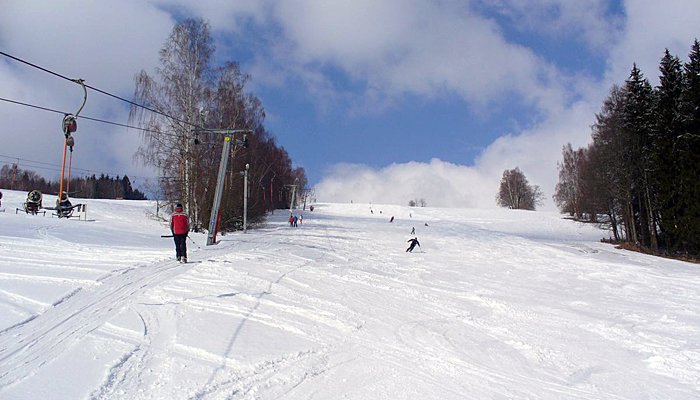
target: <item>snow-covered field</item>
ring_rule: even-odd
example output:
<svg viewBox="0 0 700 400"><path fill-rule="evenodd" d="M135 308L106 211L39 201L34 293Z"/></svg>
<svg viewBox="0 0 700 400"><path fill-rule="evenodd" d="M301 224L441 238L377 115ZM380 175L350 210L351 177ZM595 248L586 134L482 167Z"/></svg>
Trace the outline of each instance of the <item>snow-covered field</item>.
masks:
<svg viewBox="0 0 700 400"><path fill-rule="evenodd" d="M88 200L88 222L13 213L27 194L3 189L6 212L0 214L0 399L607 399L700 399L700 266L617 250L598 241L607 233L548 213L505 210L440 209L374 205L360 204L317 204L314 212L305 212L302 226L289 228L284 211L277 211L264 228L223 236L217 246L204 246L205 236L196 234L188 244L190 264L176 263L172 239L162 239L168 228L148 215L156 211L152 202ZM413 226L422 246L413 253L404 252Z"/></svg>

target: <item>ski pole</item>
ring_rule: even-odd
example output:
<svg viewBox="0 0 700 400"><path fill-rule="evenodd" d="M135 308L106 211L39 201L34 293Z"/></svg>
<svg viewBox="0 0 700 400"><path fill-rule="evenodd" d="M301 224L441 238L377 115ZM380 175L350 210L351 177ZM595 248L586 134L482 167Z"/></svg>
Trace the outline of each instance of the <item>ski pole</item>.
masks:
<svg viewBox="0 0 700 400"><path fill-rule="evenodd" d="M193 239L188 236L187 237L193 244L197 246L198 249L202 249L201 248ZM162 235L159 237L164 238L172 238L175 236L173 235Z"/></svg>
<svg viewBox="0 0 700 400"><path fill-rule="evenodd" d="M197 246L198 249L202 249L201 248L193 239L189 237L189 234L187 237L193 244Z"/></svg>

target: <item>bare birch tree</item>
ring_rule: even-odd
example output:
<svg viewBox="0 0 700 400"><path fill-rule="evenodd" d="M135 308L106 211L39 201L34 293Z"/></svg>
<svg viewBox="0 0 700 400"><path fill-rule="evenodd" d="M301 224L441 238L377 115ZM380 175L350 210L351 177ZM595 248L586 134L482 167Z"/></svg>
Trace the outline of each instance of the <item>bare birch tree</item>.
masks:
<svg viewBox="0 0 700 400"><path fill-rule="evenodd" d="M144 143L136 154L138 159L157 168L161 175L160 185L167 199L184 203L197 229L210 219L219 163L221 158L224 139L222 132L249 129L252 133L243 144L240 136L235 137L226 172L220 216L220 231L235 229L243 211L243 178L241 173L249 163L249 191L252 195L248 216L250 221L259 220L266 210L279 206L282 201L284 185L296 181L306 186L306 177L303 169L293 169L291 160L285 150L277 146L263 125L265 114L262 104L255 95L244 92L249 75L242 73L236 62L226 62L221 66L212 65L214 48L208 25L204 20L189 20L177 23L160 53L161 64L153 77L143 70L136 78L135 102L149 107L132 106L130 120L144 128Z"/></svg>
<svg viewBox="0 0 700 400"><path fill-rule="evenodd" d="M140 107L132 106L129 120L139 122L143 128L144 144L138 150L137 157L146 164L155 166L161 171L165 195L170 199L182 201L192 218L195 226L200 225L201 205L196 195L200 168L197 167L198 149L194 144L194 129L199 123L200 109L211 102L211 83L214 76L210 65L214 49L208 23L203 20L187 19L177 24L160 52L160 65L154 77L142 70L136 78L135 101L159 112L152 112Z"/></svg>

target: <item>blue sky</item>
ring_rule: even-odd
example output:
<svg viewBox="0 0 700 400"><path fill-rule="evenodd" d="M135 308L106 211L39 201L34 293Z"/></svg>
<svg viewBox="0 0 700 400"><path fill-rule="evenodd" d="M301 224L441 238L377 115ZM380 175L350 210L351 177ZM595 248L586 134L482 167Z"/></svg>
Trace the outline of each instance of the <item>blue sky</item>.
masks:
<svg viewBox="0 0 700 400"><path fill-rule="evenodd" d="M375 1L253 0L237 1L131 0L116 2L70 0L47 3L5 0L0 18L0 49L71 77L83 77L93 86L128 97L133 93L133 76L141 69L151 72L158 64L157 54L177 19L202 16L211 23L219 60L236 60L252 78L248 88L262 100L267 112L266 125L298 166L304 167L319 200L383 202L405 204L412 198L425 198L430 206L491 207L503 169L518 167L550 198L557 178L556 164L567 141L578 147L588 142L592 121L612 83L623 83L634 61L655 84L658 62L666 47L685 60L700 25L700 7L696 0L648 1L491 0L447 1L389 0ZM135 164L131 157L140 143L136 132L83 122L76 137L76 164L87 170L130 174L138 183L155 174L148 167ZM4 145L0 155L60 164L59 116L1 103L0 120L20 128L23 133L0 131ZM6 60L0 60L0 97L66 110L76 108L76 88ZM125 107L108 99L91 96L84 114L126 123Z"/></svg>

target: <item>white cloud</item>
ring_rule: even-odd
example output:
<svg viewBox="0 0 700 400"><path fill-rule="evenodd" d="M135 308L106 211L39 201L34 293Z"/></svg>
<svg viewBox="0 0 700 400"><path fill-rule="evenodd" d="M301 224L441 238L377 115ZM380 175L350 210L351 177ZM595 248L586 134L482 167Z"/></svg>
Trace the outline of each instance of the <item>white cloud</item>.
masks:
<svg viewBox="0 0 700 400"><path fill-rule="evenodd" d="M675 0L664 2L649 0L626 0L626 7L625 34L620 41L611 51L607 79L613 82L621 83L628 78L632 67L632 63L636 63L653 85L657 85L659 72L658 66L666 48L673 54L677 55L686 62L694 38L700 39L700 3L696 0Z"/></svg>
<svg viewBox="0 0 700 400"><path fill-rule="evenodd" d="M275 54L280 66L292 72L290 76L300 77L299 71L319 71L329 66L341 70L364 88L357 96L364 96L368 93L391 100L407 93L433 98L448 93L457 94L468 102L481 107L516 95L545 109L551 104L563 101L560 94L563 82L555 69L529 49L506 41L495 23L459 2L432 3L417 1L350 1L338 2L292 1L280 2L274 10L275 18L284 32ZM305 82L311 87L326 84L315 79ZM300 76L318 76L308 73Z"/></svg>
<svg viewBox="0 0 700 400"><path fill-rule="evenodd" d="M151 70L158 62L158 51L172 28L172 20L168 14L144 2L133 0L116 2L107 7L103 3L85 0L67 0L59 2L4 1L0 21L0 47L7 53L72 79L83 78L90 85L125 98L130 98L133 93L135 75L141 69ZM57 179L60 175L63 145L61 126L62 115L5 103L0 109L0 119L13 128L0 130L0 140L3 144L2 154L38 161L54 165L45 169L26 168L38 172L50 179ZM98 174L102 172L113 174L153 175L149 169L134 163L131 157L140 142L136 131L79 119L78 130L75 134L74 168L89 168ZM2 97L74 114L83 102L83 90L76 84L59 78L26 65L4 58L0 63L0 82ZM80 115L122 123L127 123L128 108L126 104L93 91L89 91L87 103ZM4 158L0 163L12 161Z"/></svg>
<svg viewBox="0 0 700 400"><path fill-rule="evenodd" d="M610 47L611 41L615 41L618 35L620 27L620 18L607 10L611 2L607 0L572 1L568 0L479 0L478 3L487 10L492 10L508 19L509 23L516 29L523 32L531 32L542 35L551 39L560 40L564 38L574 39L595 51L607 52Z"/></svg>
<svg viewBox="0 0 700 400"><path fill-rule="evenodd" d="M451 168L438 168L445 163L436 159L429 163L408 163L375 170L354 166L363 174L351 174L343 170L333 170L317 187L317 196L323 201L327 196L336 201L345 201L353 197L368 201L403 204L415 196L427 197L429 205L459 207L495 207L494 195L503 170L519 166L531 183L541 186L547 198L545 208L552 209L551 196L558 178L556 164L561 158L561 147L570 141L574 147L586 145L590 140L590 127L612 83L622 84L627 77L633 62L637 62L653 82L661 55L666 47L685 58L700 26L700 8L695 0L671 2L632 1L626 2L626 21L619 40L612 41L609 50L608 68L604 77L597 81L586 79L584 85L579 81L567 89L582 98L573 104L561 103L558 107L554 101L543 108L550 110L541 122L522 131L506 133L486 148L476 160L474 166L462 166L450 164ZM535 87L539 84L535 78L524 80ZM555 92L560 89L553 84L549 89ZM558 93L559 97L566 97L567 93ZM438 178L430 181L430 175ZM531 101L537 101L538 97L534 96ZM434 182L443 182L437 187ZM534 72L528 69L526 75Z"/></svg>
<svg viewBox="0 0 700 400"><path fill-rule="evenodd" d="M306 94L322 108L336 103L353 109L374 110L386 108L407 93L430 99L455 94L474 106L484 109L495 103L503 103L515 96L535 105L543 111L566 100L562 96L565 81L555 68L528 48L506 41L496 23L480 15L466 3L458 2L435 3L397 0L379 1L363 0L324 2L308 0L263 3L254 10L234 4L221 4L218 8L187 7L201 11L205 18L211 19L214 30L226 30L231 26L221 19L221 15L231 16L234 22L246 15L267 33L266 42L255 49L254 79L260 84L282 85L290 81L300 82L307 90ZM341 86L334 81L339 73L355 84L354 90ZM163 4L178 4L182 2L159 1Z"/></svg>
<svg viewBox="0 0 700 400"><path fill-rule="evenodd" d="M224 32L232 32L243 35L246 35L245 29L247 20L252 20L259 24L263 24L268 18L270 11L270 6L269 2L262 0L240 0L232 1L210 0L199 0L195 1L187 0L149 0L151 3L180 17L197 18L202 17L206 19L216 30Z"/></svg>

